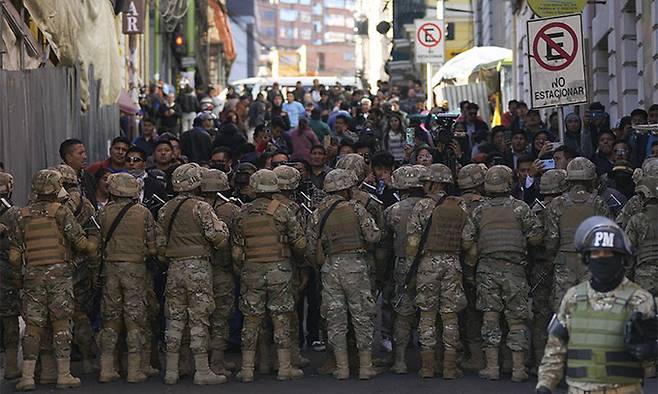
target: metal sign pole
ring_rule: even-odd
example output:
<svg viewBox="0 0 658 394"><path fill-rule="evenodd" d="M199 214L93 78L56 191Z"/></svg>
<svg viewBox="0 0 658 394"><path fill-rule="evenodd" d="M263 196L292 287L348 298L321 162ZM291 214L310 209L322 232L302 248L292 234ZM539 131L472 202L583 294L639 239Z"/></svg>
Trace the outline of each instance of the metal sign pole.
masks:
<svg viewBox="0 0 658 394"><path fill-rule="evenodd" d="M559 142L560 142L564 143L565 139L564 138L565 129L563 116L563 107L561 106L556 106L557 108L558 113L558 117L559 123L558 121L559 138Z"/></svg>
<svg viewBox="0 0 658 394"><path fill-rule="evenodd" d="M427 81L426 82L427 86L426 91L427 89L427 110L431 111L433 107L433 102L432 81L431 83L432 77L432 67L431 63L428 62L426 65L426 77Z"/></svg>

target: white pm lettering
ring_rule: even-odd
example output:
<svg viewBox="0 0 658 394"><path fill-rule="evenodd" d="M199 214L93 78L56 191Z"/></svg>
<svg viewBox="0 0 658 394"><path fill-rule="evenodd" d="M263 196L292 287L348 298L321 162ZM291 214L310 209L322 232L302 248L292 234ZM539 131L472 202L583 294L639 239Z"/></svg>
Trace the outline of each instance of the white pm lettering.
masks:
<svg viewBox="0 0 658 394"><path fill-rule="evenodd" d="M595 235L594 246L599 247L613 247L614 245L614 238L615 234L614 233L602 232L597 232Z"/></svg>

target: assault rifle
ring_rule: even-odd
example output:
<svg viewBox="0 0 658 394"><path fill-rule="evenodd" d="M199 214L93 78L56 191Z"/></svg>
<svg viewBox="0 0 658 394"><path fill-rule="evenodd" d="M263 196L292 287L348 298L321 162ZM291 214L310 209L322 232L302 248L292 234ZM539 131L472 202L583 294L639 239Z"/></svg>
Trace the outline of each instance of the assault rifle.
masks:
<svg viewBox="0 0 658 394"><path fill-rule="evenodd" d="M228 197L224 196L221 192L217 192L216 194L219 198L228 203L233 203L237 205L237 206L241 206L244 205L243 201L236 197Z"/></svg>
<svg viewBox="0 0 658 394"><path fill-rule="evenodd" d="M376 187L364 181L360 184L360 188L364 191L368 193L369 197L379 205L383 205L385 203L384 202L373 194L377 192L378 191Z"/></svg>

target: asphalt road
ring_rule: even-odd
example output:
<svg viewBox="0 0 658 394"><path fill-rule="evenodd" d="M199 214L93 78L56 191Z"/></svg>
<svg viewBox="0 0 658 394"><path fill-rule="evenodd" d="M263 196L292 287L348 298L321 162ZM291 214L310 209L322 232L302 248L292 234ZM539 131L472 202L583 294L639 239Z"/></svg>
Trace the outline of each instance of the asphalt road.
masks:
<svg viewBox="0 0 658 394"><path fill-rule="evenodd" d="M176 386L164 386L161 377L154 377L141 384L128 384L122 381L105 384L98 384L96 375L82 375L83 386L79 389L67 390L55 390L54 385L37 387L36 393L56 392L61 393L91 393L98 394L153 393L180 394L201 393L217 393L254 394L258 393L279 394L310 393L314 394L329 393L335 394L366 393L409 393L418 394L439 392L453 394L534 393L536 378L521 384L510 383L509 376L502 376L502 380L494 382L481 380L474 374L467 374L464 378L447 382L440 378L420 380L416 374L419 364L417 352L410 352L410 373L402 376L387 372L370 381L359 381L353 376L349 381L338 381L332 377L316 375L315 369L322 363L323 354L310 351L304 354L312 360L312 366L305 369L306 377L300 381L278 382L273 375L263 376L257 375L255 383L243 384L232 378L228 383L218 386L194 386L191 378L184 379ZM658 393L657 379L650 379L645 388L645 393ZM11 393L15 383L5 381L0 387L0 394ZM235 359L238 355L229 355L229 359Z"/></svg>

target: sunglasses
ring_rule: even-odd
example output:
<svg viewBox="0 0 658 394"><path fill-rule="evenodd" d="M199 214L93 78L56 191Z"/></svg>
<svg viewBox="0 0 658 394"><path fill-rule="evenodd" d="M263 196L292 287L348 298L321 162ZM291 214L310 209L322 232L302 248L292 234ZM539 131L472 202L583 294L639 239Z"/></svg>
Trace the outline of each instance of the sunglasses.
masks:
<svg viewBox="0 0 658 394"><path fill-rule="evenodd" d="M126 160L129 163L133 163L144 162L145 160L140 157L127 157Z"/></svg>
<svg viewBox="0 0 658 394"><path fill-rule="evenodd" d="M282 165L286 165L288 163L285 161L280 161L278 162L272 162L271 164L273 168L275 168Z"/></svg>

